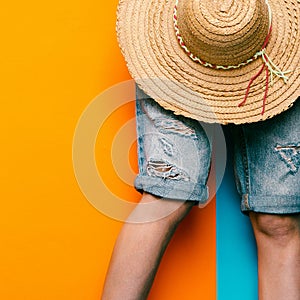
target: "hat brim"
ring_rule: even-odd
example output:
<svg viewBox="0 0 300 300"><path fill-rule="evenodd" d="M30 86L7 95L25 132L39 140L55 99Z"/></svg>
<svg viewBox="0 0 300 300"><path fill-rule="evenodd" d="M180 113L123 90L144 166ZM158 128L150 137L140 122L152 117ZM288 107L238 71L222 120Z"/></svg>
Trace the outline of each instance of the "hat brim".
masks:
<svg viewBox="0 0 300 300"><path fill-rule="evenodd" d="M300 30L300 7L296 0L269 0L273 16L271 37L266 48L266 52L271 59L281 70L289 71L287 83L275 76L272 83L268 83L268 94L266 100L264 114L262 110L264 93L267 85L265 71L252 83L245 105L238 106L243 101L250 79L256 74L263 64L261 58L237 69L225 70L218 70L206 67L190 59L183 50L176 39L172 17L175 4L175 0L120 0L118 8L117 21L117 32L119 44L126 61L130 74L143 91L165 108L173 111L178 114L205 122L225 124L232 123L239 124L256 122L270 118L288 109L300 95L300 74L299 70L300 62L299 40Z"/></svg>

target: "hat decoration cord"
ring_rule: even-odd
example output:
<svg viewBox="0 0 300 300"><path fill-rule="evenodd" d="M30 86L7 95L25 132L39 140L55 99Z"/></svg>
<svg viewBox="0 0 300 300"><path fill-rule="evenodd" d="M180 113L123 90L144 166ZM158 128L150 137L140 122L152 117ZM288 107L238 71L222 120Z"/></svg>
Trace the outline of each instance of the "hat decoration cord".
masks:
<svg viewBox="0 0 300 300"><path fill-rule="evenodd" d="M219 65L215 65L204 61L193 54L187 47L183 40L178 27L177 8L179 0L176 0L174 9L173 14L173 19L175 31L176 36L179 43L182 48L193 61L199 63L204 66L214 69L224 69L222 70L236 69L248 64L253 61L260 57L262 58L263 64L260 70L249 81L243 101L238 105L239 107L245 104L250 90L251 85L256 78L262 73L265 68L266 72L266 82L264 95L263 100L263 105L261 115L263 115L265 111L265 106L269 88L269 84L273 85L273 75L274 75L280 78L287 84L288 77L285 75L293 71L290 70L286 71L281 71L278 66L273 63L266 53L266 46L270 38L272 29L272 13L271 8L267 0L265 0L268 8L269 16L269 31L261 50L254 54L254 56L246 61L238 64L239 65L229 65L225 66Z"/></svg>

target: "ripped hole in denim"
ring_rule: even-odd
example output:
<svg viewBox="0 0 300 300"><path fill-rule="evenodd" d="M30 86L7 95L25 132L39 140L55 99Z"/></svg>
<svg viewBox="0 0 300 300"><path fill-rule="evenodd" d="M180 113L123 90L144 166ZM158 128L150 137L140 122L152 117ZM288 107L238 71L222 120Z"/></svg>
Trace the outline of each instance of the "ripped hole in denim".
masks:
<svg viewBox="0 0 300 300"><path fill-rule="evenodd" d="M147 164L147 171L148 175L156 177L167 178L177 180L181 180L188 181L189 177L187 173L183 170L174 165L173 165L166 161L161 160L157 160L151 159Z"/></svg>
<svg viewBox="0 0 300 300"><path fill-rule="evenodd" d="M197 136L195 130L187 126L182 122L178 120L172 119L163 118L159 118L154 120L155 125L161 132L174 133L184 136L194 138L192 139L197 139Z"/></svg>
<svg viewBox="0 0 300 300"><path fill-rule="evenodd" d="M300 165L300 143L296 144L282 145L276 145L275 147L275 151L279 153L281 160L286 164L289 169L291 173L295 174L299 169Z"/></svg>

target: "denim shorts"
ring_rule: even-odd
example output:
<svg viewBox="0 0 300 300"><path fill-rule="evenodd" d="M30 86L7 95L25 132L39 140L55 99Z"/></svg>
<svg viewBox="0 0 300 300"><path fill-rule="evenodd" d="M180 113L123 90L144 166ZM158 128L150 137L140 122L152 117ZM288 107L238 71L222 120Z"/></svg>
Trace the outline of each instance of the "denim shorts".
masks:
<svg viewBox="0 0 300 300"><path fill-rule="evenodd" d="M162 198L196 201L204 206L209 198L207 183L211 162L214 127L220 125L206 124L181 116L176 115L172 112L164 109L137 87L136 113L137 123L139 173L135 180L135 188L141 192L146 192ZM241 210L245 213L252 211L266 213L280 214L299 213L300 209L300 100L298 99L290 109L266 121L240 125L226 125L234 143L234 170L237 189L241 197Z"/></svg>

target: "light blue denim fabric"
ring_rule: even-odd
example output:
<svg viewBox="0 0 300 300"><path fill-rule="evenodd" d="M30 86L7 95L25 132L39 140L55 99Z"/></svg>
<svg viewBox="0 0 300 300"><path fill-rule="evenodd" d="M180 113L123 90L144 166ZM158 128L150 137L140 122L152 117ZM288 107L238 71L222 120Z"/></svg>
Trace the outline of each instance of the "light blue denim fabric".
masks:
<svg viewBox="0 0 300 300"><path fill-rule="evenodd" d="M135 188L140 191L144 191L160 197L181 200L194 200L203 205L208 199L207 180L211 163L212 135L214 125L206 124L181 116L175 115L170 111L164 109L137 87L136 108L138 144L139 173L135 181ZM242 197L241 209L245 214L249 211L284 214L300 212L300 101L298 100L289 110L267 121L243 125L227 125L231 132L235 146L234 157L237 188Z"/></svg>
<svg viewBox="0 0 300 300"><path fill-rule="evenodd" d="M300 99L298 99L293 107L269 120L240 126L232 126L233 135L235 146L235 169L237 188L242 197L241 208L244 212L251 211L282 214L289 213L296 213L300 212Z"/></svg>
<svg viewBox="0 0 300 300"><path fill-rule="evenodd" d="M208 189L206 185L210 166L210 157L211 149L210 140L199 122L194 120L175 115L159 106L156 102L137 88L136 112L137 124L138 146L139 174L135 181L135 186L137 190L147 192L165 198L183 200L194 200L204 204L208 199Z"/></svg>

